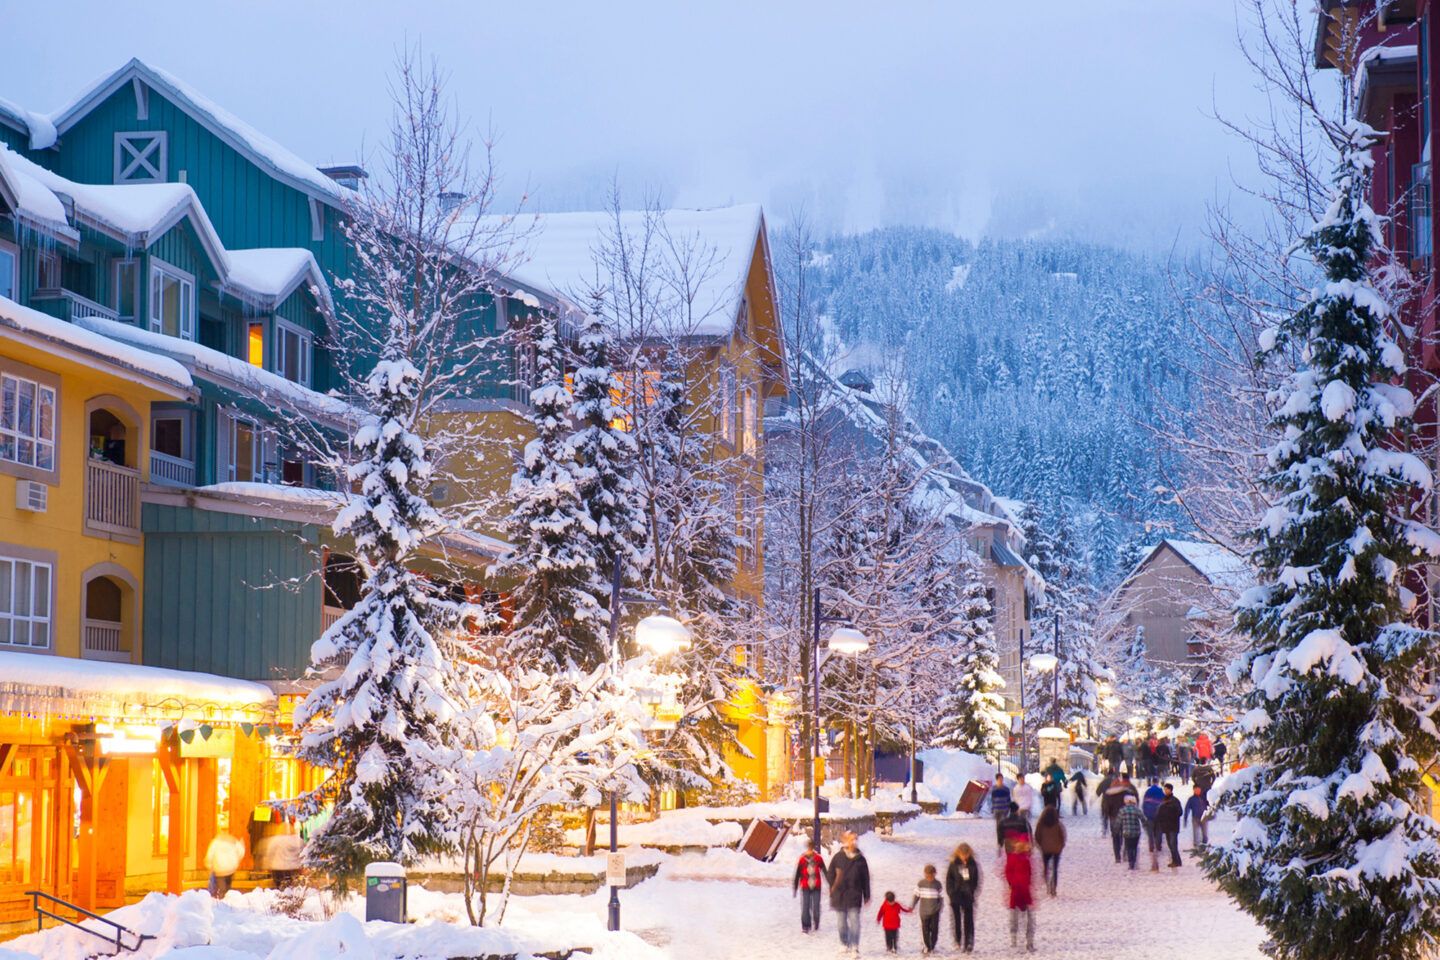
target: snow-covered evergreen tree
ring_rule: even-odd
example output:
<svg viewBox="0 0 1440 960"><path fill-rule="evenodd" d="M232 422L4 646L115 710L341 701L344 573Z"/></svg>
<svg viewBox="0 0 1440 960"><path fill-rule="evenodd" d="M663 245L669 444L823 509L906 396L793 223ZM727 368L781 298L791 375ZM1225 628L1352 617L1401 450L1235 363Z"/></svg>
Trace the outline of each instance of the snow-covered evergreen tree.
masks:
<svg viewBox="0 0 1440 960"><path fill-rule="evenodd" d="M1256 533L1263 584L1243 595L1238 621L1253 645L1236 667L1252 681L1244 719L1249 767L1230 781L1222 802L1239 818L1234 833L1205 856L1208 872L1270 933L1273 956L1306 960L1343 956L1360 960L1429 957L1440 934L1440 825L1414 804L1427 795L1420 776L1437 754L1431 699L1415 695L1419 670L1434 659L1434 635L1401 626L1407 613L1406 572L1420 560L1440 555L1440 538L1409 515L1431 486L1431 475L1420 458L1393 448L1409 429L1415 400L1397 381L1407 372L1403 352L1386 331L1394 316L1368 271L1383 251L1379 224L1367 201L1373 130L1352 120L1340 132L1342 157L1329 210L1309 231L1305 246L1325 275L1305 307L1260 338L1264 355L1294 349L1301 362L1275 399L1277 440L1269 450L1267 484L1275 496Z"/></svg>
<svg viewBox="0 0 1440 960"><path fill-rule="evenodd" d="M646 560L642 550L645 529L639 515L635 485L631 475L636 447L634 435L625 425L625 413L613 399L618 380L612 365L613 344L610 332L598 310L583 319L577 347L571 415L577 429L571 438L576 460L583 469L579 475L579 497L594 524L600 576L611 577L617 557L621 563L623 584L637 583Z"/></svg>
<svg viewBox="0 0 1440 960"><path fill-rule="evenodd" d="M439 595L433 583L409 568L419 546L446 526L425 495L432 481L431 454L416 422L423 377L408 357L415 326L408 317L393 317L386 349L362 387L367 407L372 411L352 440L359 460L350 466L348 478L360 491L340 512L333 524L336 536L351 539L365 579L360 600L312 646L312 660L318 668L337 667L340 675L321 682L295 711L294 723L301 732L300 760L333 770L332 776L301 800L301 810L312 815L333 804L332 816L309 839L307 863L345 886L373 859L407 863L448 846L453 829L448 805L428 765L413 755L413 742L444 742L458 703L456 679L438 633L457 624L464 610Z"/></svg>
<svg viewBox="0 0 1440 960"><path fill-rule="evenodd" d="M555 318L541 315L528 332L534 344L536 377L528 419L536 434L524 447L521 462L512 476L503 529L513 549L504 566L516 576L511 654L526 663L545 658L558 668L573 663L589 669L607 658L609 614L601 599L610 593L606 576L598 569L597 524L581 494L584 484L596 481L590 467L579 464L571 439L570 414L573 398L565 379L565 349Z"/></svg>
<svg viewBox="0 0 1440 960"><path fill-rule="evenodd" d="M989 598L989 587L975 557L967 551L961 570L963 579L960 588L961 602L947 675L951 686L939 703L934 742L937 746L957 748L994 760L1004 752L1007 746L1010 720L1001 691L1005 684L999 670L999 652L994 630L994 614Z"/></svg>
<svg viewBox="0 0 1440 960"><path fill-rule="evenodd" d="M1114 670L1116 691L1128 712L1143 714L1165 714L1165 680L1161 671L1156 668L1149 659L1144 627L1137 625L1122 649L1118 653Z"/></svg>

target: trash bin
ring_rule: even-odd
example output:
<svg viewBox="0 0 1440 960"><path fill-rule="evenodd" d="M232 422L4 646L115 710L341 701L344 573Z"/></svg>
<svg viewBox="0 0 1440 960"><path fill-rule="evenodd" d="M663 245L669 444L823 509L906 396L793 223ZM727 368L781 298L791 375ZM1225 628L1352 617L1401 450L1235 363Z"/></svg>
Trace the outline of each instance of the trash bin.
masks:
<svg viewBox="0 0 1440 960"><path fill-rule="evenodd" d="M397 923L407 923L406 890L406 871L400 864L392 862L372 862L366 866L365 874L366 904L366 921L379 920Z"/></svg>

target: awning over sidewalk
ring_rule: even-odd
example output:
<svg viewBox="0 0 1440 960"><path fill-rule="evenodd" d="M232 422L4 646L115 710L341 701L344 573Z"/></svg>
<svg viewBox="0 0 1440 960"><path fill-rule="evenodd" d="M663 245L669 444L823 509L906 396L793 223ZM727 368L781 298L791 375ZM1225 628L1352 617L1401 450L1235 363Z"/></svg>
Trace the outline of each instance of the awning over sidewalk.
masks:
<svg viewBox="0 0 1440 960"><path fill-rule="evenodd" d="M204 673L36 654L0 651L0 713L137 720L182 719L230 721L262 721L275 713L277 695L263 684Z"/></svg>

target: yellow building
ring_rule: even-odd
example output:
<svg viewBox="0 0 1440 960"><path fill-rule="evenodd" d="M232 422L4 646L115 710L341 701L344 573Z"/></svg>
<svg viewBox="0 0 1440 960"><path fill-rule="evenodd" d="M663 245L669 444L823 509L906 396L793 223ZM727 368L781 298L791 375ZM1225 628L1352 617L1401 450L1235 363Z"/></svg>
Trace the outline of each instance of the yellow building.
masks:
<svg viewBox="0 0 1440 960"><path fill-rule="evenodd" d="M738 540L735 578L724 587L758 614L764 606L764 414L766 401L787 392L788 374L764 216L758 204L706 210L624 211L542 214L524 222L521 263L507 272L512 308L556 310L565 322L574 323L591 309L595 293L618 300L620 284L642 285L631 329L612 331L621 342L640 342L659 350L682 349L691 365L689 381L697 386L690 399L707 449L732 489ZM753 683L742 684L721 711L742 750L730 748L727 759L736 773L755 784L764 798L791 779L788 727L780 710L771 711L772 697ZM455 411L476 417L485 440L518 447L526 438L522 389L508 398L458 403ZM492 491L510 478L511 461L480 455L468 471ZM621 238L632 247L625 276L620 273L616 247ZM519 349L514 375L524 381L524 350ZM753 654L744 643L736 654L742 664Z"/></svg>

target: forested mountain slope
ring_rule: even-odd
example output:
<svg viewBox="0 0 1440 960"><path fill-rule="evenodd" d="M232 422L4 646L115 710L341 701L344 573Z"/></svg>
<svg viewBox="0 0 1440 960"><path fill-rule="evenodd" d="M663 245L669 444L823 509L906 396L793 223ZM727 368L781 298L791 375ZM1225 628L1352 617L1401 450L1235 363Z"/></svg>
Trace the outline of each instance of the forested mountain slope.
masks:
<svg viewBox="0 0 1440 960"><path fill-rule="evenodd" d="M848 363L877 374L900 363L898 374L913 384L915 413L928 431L947 444L964 467L1000 494L1036 502L1047 511L1069 513L1095 578L1109 579L1136 543L1147 540L1143 523L1177 521L1156 488L1162 486L1159 445L1152 430L1159 409L1184 409L1189 383L1182 352L1191 330L1179 311L1172 278L1184 283L1185 270L1160 260L1078 241L984 241L977 245L935 230L894 228L822 242L811 262L826 316L849 350Z"/></svg>

